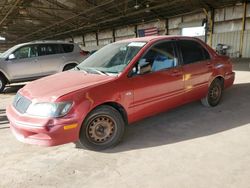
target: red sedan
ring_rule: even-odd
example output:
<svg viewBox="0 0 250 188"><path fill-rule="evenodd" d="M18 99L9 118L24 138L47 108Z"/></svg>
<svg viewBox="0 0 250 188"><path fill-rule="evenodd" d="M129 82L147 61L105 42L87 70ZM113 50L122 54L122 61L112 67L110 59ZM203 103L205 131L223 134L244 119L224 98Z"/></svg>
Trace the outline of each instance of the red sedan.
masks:
<svg viewBox="0 0 250 188"><path fill-rule="evenodd" d="M18 92L12 104L7 109L7 114L12 132L18 140L27 143L50 146L79 141L84 146L90 149L99 150L114 146L121 140L126 125L144 118L193 101L200 100L206 106L213 107L219 104L223 90L231 86L234 81L235 74L232 70L232 65L228 57L221 56L200 40L195 38L175 36L157 36L153 37L137 38L117 42L107 45L88 58L72 70L46 77L28 84Z"/></svg>

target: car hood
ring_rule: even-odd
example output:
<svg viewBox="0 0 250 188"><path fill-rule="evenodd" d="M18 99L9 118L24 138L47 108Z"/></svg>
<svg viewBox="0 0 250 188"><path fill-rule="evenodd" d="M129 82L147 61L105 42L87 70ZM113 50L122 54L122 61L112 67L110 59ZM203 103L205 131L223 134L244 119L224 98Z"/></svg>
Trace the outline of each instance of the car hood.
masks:
<svg viewBox="0 0 250 188"><path fill-rule="evenodd" d="M86 88L91 87L98 84L105 83L112 80L116 78L117 77L95 74L89 74L78 71L68 71L60 73L50 76L46 77L29 83L24 87L20 90L20 93L28 98L32 100L34 99L38 101L54 101L58 98L66 94L82 89Z"/></svg>

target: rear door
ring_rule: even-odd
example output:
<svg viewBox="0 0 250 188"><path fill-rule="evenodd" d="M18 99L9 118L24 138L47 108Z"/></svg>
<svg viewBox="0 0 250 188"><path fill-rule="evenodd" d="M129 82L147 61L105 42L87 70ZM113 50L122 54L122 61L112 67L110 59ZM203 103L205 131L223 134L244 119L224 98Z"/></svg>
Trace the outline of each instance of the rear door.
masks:
<svg viewBox="0 0 250 188"><path fill-rule="evenodd" d="M134 101L132 106L133 110L133 115L132 119L140 119L162 111L179 105L182 101L184 85L182 72L183 73L182 67L178 65L178 60L175 48L175 42L171 41L166 41L152 46L146 54L142 57L138 63L142 62L148 64L147 67L144 68L147 72L143 74L136 74L130 78L131 84L133 86L134 96Z"/></svg>
<svg viewBox="0 0 250 188"><path fill-rule="evenodd" d="M186 102L187 102L199 99L205 96L208 90L208 86L209 78L211 77L213 69L213 64L210 58L210 56L206 49L201 45L201 43L195 40L190 40L187 39L183 40L179 40L178 43L179 48L182 56L183 62L183 68L184 76L183 78L185 82L185 98Z"/></svg>
<svg viewBox="0 0 250 188"><path fill-rule="evenodd" d="M65 60L65 58L63 54L63 51L60 44L48 44L44 43L46 44L39 44L39 63L41 64L42 68L43 74L47 75L54 74L60 71L61 71L61 67L63 64Z"/></svg>
<svg viewBox="0 0 250 188"><path fill-rule="evenodd" d="M13 52L15 58L7 61L6 71L10 76L12 81L13 80L28 80L31 78L42 76L42 71L40 62L38 60L38 46L36 45L27 45L19 48Z"/></svg>
<svg viewBox="0 0 250 188"><path fill-rule="evenodd" d="M63 48L63 52L62 56L64 57L66 63L67 62L78 63L82 62L85 58L84 54L82 54L80 47L78 45L71 43L73 44L69 44L65 43L66 44L61 44L62 50Z"/></svg>

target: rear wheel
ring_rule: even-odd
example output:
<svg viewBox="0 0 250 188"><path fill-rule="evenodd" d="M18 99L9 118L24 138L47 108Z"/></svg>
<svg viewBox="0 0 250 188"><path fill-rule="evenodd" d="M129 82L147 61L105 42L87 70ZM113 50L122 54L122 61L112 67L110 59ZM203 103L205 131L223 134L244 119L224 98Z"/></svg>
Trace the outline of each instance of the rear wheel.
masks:
<svg viewBox="0 0 250 188"><path fill-rule="evenodd" d="M68 64L70 65L66 65L63 70L63 71L67 71L72 69L77 65L75 64Z"/></svg>
<svg viewBox="0 0 250 188"><path fill-rule="evenodd" d="M125 125L124 121L121 115L117 110L110 106L104 105L103 105L94 110L88 115L83 124L81 128L80 135L80 144L91 150L103 150L114 146L120 142L124 133Z"/></svg>
<svg viewBox="0 0 250 188"><path fill-rule="evenodd" d="M222 83L219 79L215 79L211 84L208 91L207 96L205 98L201 99L202 104L205 106L209 107L213 107L218 105L221 99L222 95L222 89L223 91Z"/></svg>
<svg viewBox="0 0 250 188"><path fill-rule="evenodd" d="M6 85L6 81L5 76L4 78L1 74L0 76L0 93L2 93Z"/></svg>

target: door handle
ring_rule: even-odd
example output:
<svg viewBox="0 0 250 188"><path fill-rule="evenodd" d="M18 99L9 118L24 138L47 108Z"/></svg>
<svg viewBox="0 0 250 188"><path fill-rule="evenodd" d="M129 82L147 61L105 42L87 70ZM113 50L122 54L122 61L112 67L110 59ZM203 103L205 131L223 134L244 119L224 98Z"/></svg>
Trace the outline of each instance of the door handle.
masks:
<svg viewBox="0 0 250 188"><path fill-rule="evenodd" d="M208 68L213 68L213 66L211 62L207 62L206 64Z"/></svg>
<svg viewBox="0 0 250 188"><path fill-rule="evenodd" d="M171 74L171 76L181 76L182 74L182 72L178 70L173 70Z"/></svg>

